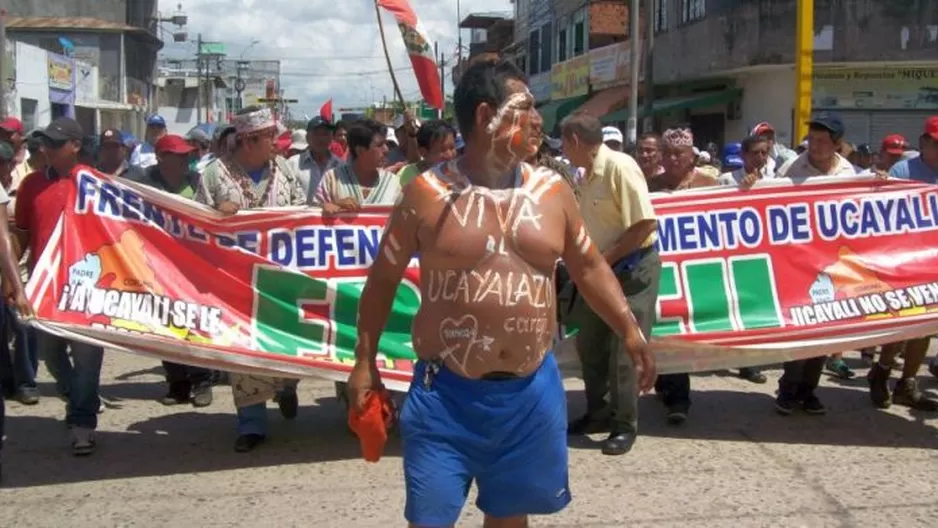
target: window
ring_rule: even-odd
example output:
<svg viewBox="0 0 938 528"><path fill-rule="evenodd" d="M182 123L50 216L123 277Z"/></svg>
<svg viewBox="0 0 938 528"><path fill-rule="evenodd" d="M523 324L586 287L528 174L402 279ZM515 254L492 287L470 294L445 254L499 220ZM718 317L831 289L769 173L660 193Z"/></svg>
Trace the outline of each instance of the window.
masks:
<svg viewBox="0 0 938 528"><path fill-rule="evenodd" d="M541 27L540 32L541 37L540 56L540 72L548 72L551 70L552 62L552 33L553 29L551 23L547 23Z"/></svg>
<svg viewBox="0 0 938 528"><path fill-rule="evenodd" d="M29 131L37 128L37 115L36 117L38 101L34 99L22 98L20 100L20 108L23 125L23 129Z"/></svg>
<svg viewBox="0 0 938 528"><path fill-rule="evenodd" d="M539 31L535 30L530 32L528 46L529 67L530 67L528 74L533 76L540 72L540 44Z"/></svg>
<svg viewBox="0 0 938 528"><path fill-rule="evenodd" d="M681 23L684 24L695 22L705 17L705 0L681 0Z"/></svg>
<svg viewBox="0 0 938 528"><path fill-rule="evenodd" d="M571 56L574 57L584 54L586 50L587 33L586 30L586 9L582 9L573 14L573 39Z"/></svg>
<svg viewBox="0 0 938 528"><path fill-rule="evenodd" d="M568 32L565 27L558 32L557 45L558 43L557 61L560 62L567 60L568 48Z"/></svg>
<svg viewBox="0 0 938 528"><path fill-rule="evenodd" d="M668 24L668 0L654 0L654 29L655 33L659 33L667 31L669 29Z"/></svg>

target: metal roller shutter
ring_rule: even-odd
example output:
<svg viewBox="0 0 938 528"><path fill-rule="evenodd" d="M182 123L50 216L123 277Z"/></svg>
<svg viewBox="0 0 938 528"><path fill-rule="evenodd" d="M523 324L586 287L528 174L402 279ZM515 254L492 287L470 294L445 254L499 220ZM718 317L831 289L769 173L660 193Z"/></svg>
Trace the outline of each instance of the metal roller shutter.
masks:
<svg viewBox="0 0 938 528"><path fill-rule="evenodd" d="M938 115L938 110L920 110L916 111L883 111L873 113L871 128L872 133L870 142L876 149L885 136L892 134L902 134L913 148L918 148L918 139L923 133L925 120L932 115Z"/></svg>
<svg viewBox="0 0 938 528"><path fill-rule="evenodd" d="M868 111L844 111L836 112L841 118L845 126L845 139L849 142L854 144L865 143L874 143L871 140L871 122L872 113Z"/></svg>

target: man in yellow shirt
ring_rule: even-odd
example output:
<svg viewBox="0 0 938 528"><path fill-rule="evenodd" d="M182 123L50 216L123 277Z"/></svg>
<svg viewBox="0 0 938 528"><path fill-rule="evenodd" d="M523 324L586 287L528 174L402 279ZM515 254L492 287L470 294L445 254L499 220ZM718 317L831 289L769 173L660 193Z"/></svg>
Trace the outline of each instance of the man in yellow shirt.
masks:
<svg viewBox="0 0 938 528"><path fill-rule="evenodd" d="M613 151L603 144L602 125L597 118L587 113L576 112L561 123L563 151L573 165L584 169L584 178L580 190L580 209L590 236L616 274L645 338L650 338L655 317L661 262L655 246L657 223L643 172L634 159L625 153ZM569 425L569 434L587 434L611 425L610 435L601 448L604 454L621 455L629 452L636 438L638 417L638 390L634 363L608 325L584 303L575 304L576 319L579 324L577 348L581 360L587 400L587 414ZM602 416L606 410L605 396L608 391L610 395L608 406L612 416L609 422Z"/></svg>

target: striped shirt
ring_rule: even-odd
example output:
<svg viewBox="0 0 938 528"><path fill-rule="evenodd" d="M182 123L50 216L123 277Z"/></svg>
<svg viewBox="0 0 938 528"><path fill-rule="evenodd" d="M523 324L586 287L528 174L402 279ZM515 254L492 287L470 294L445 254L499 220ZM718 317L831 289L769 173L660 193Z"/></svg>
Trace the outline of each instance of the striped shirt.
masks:
<svg viewBox="0 0 938 528"><path fill-rule="evenodd" d="M314 200L314 205L321 205L325 203L335 203L346 198L350 198L362 205L394 205L401 192L400 181L396 174L382 168L378 168L378 179L375 185L369 189L366 196L350 162L327 171L323 176Z"/></svg>

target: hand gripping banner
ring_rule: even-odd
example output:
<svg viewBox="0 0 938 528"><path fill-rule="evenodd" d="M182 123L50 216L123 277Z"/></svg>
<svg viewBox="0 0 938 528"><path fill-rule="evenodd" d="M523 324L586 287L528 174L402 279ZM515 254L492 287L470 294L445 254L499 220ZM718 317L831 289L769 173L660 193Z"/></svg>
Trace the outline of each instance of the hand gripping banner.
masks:
<svg viewBox="0 0 938 528"><path fill-rule="evenodd" d="M45 252L39 257L27 289L37 311L37 325L47 331L113 348L216 369L288 377L316 376L344 381L353 361L360 293L379 244L388 209L370 209L360 214L325 218L315 209L253 210L225 218L204 206L83 168L75 171L76 190ZM821 178L809 183L765 182L746 192L726 187L654 197L663 265L653 343L661 372L689 372L774 363L938 333L938 189L914 182ZM414 259L399 289L379 348L384 379L391 389L402 389L409 381L415 359L411 344L410 325L420 303L418 266Z"/></svg>

